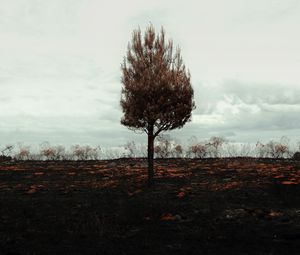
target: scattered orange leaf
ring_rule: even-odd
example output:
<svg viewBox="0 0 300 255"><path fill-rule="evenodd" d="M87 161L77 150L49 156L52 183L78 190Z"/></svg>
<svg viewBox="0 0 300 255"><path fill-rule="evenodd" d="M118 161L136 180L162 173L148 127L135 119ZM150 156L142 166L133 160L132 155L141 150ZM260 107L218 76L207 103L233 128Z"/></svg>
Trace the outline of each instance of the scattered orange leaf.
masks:
<svg viewBox="0 0 300 255"><path fill-rule="evenodd" d="M286 176L282 175L279 175L272 177L277 179L281 178L284 178Z"/></svg>
<svg viewBox="0 0 300 255"><path fill-rule="evenodd" d="M291 181L282 181L281 183L284 185L288 185L299 184L297 182Z"/></svg>
<svg viewBox="0 0 300 255"><path fill-rule="evenodd" d="M131 192L127 192L129 196L132 196L141 192L143 190L139 189L138 190Z"/></svg>
<svg viewBox="0 0 300 255"><path fill-rule="evenodd" d="M268 216L272 218L279 217L283 215L283 213L281 212L271 211Z"/></svg>
<svg viewBox="0 0 300 255"><path fill-rule="evenodd" d="M178 193L177 196L177 197L182 198L187 194L183 191L182 191Z"/></svg>
<svg viewBox="0 0 300 255"><path fill-rule="evenodd" d="M39 175L37 176L41 175L45 175L44 174L43 172L35 172L34 175Z"/></svg>
<svg viewBox="0 0 300 255"><path fill-rule="evenodd" d="M163 214L161 217L161 220L164 221L173 221L177 218L170 213L165 213L167 214Z"/></svg>
<svg viewBox="0 0 300 255"><path fill-rule="evenodd" d="M35 188L31 188L25 193L29 194L33 194L37 192L37 189Z"/></svg>

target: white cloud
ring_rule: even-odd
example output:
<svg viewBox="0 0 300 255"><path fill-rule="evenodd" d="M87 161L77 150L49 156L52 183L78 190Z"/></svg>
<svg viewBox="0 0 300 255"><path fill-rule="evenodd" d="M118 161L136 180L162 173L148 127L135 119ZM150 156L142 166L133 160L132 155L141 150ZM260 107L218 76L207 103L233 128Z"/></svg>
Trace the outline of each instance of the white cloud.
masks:
<svg viewBox="0 0 300 255"><path fill-rule="evenodd" d="M235 133L238 140L248 130L244 137L251 139L255 136L259 137L265 129L276 130L295 135L294 129L300 129L296 116L300 106L300 49L300 36L297 32L300 19L300 2L296 0L255 0L251 1L229 0L196 1L162 0L147 1L135 0L124 1L84 0L55 0L51 1L35 0L1 0L0 11L0 96L0 122L3 141L22 139L33 141L44 140L44 136L59 137L55 140L65 139L66 143L76 142L79 138L78 131L84 139L80 141L95 141L96 133L99 132L99 144L102 139L109 145L108 136L114 137L113 145L131 138L140 139L120 125L121 110L119 106L120 88L120 65L130 39L132 30L140 26L142 31L151 21L159 31L161 24L166 28L167 36L173 38L175 44L180 45L185 63L191 72L197 106L192 123L187 124L186 128L175 132L184 137L192 135L208 136L212 133Z"/></svg>

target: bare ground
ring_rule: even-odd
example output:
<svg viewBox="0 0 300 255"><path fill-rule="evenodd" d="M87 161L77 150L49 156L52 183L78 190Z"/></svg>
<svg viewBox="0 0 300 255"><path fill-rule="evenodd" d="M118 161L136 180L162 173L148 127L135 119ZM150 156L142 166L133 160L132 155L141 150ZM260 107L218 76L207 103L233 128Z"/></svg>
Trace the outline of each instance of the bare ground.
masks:
<svg viewBox="0 0 300 255"><path fill-rule="evenodd" d="M25 254L177 254L300 254L300 161L239 158L235 159L207 159L203 160L177 159L155 160L156 184L153 188L146 187L146 161L142 159L124 159L109 161L65 161L61 162L41 161L7 162L0 163L0 254L14 255Z"/></svg>

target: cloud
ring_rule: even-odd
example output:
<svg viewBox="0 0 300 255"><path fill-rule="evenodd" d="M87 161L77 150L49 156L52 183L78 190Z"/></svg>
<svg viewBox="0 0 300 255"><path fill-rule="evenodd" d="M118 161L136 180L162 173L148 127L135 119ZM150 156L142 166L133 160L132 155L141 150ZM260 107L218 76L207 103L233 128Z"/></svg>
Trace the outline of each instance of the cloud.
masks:
<svg viewBox="0 0 300 255"><path fill-rule="evenodd" d="M208 84L204 84L200 87L202 92L196 100L200 102L194 116L194 123L209 127L215 130L230 129L237 131L249 130L256 132L260 130L280 130L284 133L291 129L300 129L300 121L297 117L300 110L300 91L299 87L280 84L269 84L251 83L234 80L228 80L218 85L212 86L211 91Z"/></svg>
<svg viewBox="0 0 300 255"><path fill-rule="evenodd" d="M241 82L237 80L226 80L222 86L222 90L226 95L230 96L232 100L241 100L249 104L278 104L291 105L300 103L300 89L299 84L292 84L268 83L246 82Z"/></svg>
<svg viewBox="0 0 300 255"><path fill-rule="evenodd" d="M214 134L233 135L237 139L245 140L262 135L285 133L295 136L300 127L297 115L299 111L300 93L299 51L300 37L297 31L300 20L300 1L256 0L250 1L230 0L226 1L214 0L210 1L198 0L179 1L163 0L146 1L134 0L125 1L79 0L55 0L51 1L35 0L2 0L0 7L0 92L1 96L0 105L0 137L2 142L17 141L40 142L47 139L56 142L64 141L68 143L86 142L119 145L130 139L145 141L144 136L138 136L119 124L122 113L119 104L121 86L120 79L120 66L133 30L140 26L142 30L152 22L159 31L161 24L165 27L168 38L172 38L175 45L181 46L184 63L191 72L197 108L194 112L192 122L187 124L184 128L173 132L178 137L184 139L194 135L204 138Z"/></svg>

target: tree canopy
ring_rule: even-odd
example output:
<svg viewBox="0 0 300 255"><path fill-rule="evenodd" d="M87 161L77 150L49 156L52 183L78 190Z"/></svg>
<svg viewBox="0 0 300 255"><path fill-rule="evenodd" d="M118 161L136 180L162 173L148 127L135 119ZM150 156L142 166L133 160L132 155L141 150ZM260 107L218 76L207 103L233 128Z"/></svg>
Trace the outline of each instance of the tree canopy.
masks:
<svg viewBox="0 0 300 255"><path fill-rule="evenodd" d="M144 38L142 38L140 29L134 31L131 44L129 44L127 55L122 65L122 70L123 74L122 79L123 86L122 91L121 104L124 114L121 123L126 126L132 129L140 129L148 133L152 125L155 137L162 131L171 130L177 128L181 128L191 117L191 112L194 107L193 94L193 90L190 81L190 75L187 71L183 63L179 47L174 52L172 41L165 42L165 32L162 28L160 35L156 36L153 26L149 26L145 33Z"/></svg>

